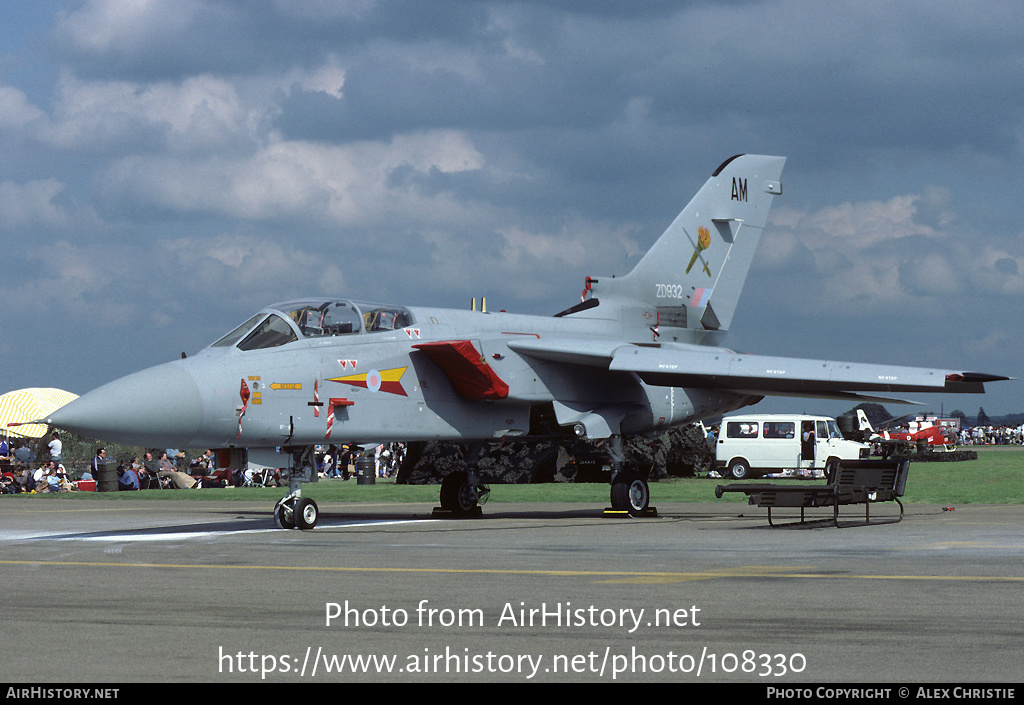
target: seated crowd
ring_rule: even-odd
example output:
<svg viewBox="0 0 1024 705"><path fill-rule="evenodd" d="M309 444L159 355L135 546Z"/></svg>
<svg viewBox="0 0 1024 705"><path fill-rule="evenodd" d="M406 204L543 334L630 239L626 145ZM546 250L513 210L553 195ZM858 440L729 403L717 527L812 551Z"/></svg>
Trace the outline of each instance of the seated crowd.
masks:
<svg viewBox="0 0 1024 705"><path fill-rule="evenodd" d="M187 489L211 487L276 484L276 473L217 469L213 451L207 450L197 458L189 460L184 453L174 449L146 452L142 458L136 456L116 464L117 489L123 491L147 489ZM100 447L88 466L82 469L78 478L74 480L60 460L61 444L55 435L49 446L51 457L48 461L39 461L27 442L14 442L0 438L0 494L59 492L100 489L96 486L103 476L112 482L114 478L105 473L116 462L107 458L106 448Z"/></svg>
<svg viewBox="0 0 1024 705"><path fill-rule="evenodd" d="M193 459L177 449L151 450L142 456L109 458L105 448L98 447L88 466L77 462L70 473L62 462L62 443L55 432L45 448L42 441L36 445L36 450L51 455L48 461L39 460L28 441L10 441L0 438L0 494L114 490L112 473L116 467L116 489L122 491L153 489L196 489L201 488L282 485L278 470L246 470L218 468L216 454L208 449ZM356 475L357 446L331 445L317 452L317 471L321 477L347 479ZM394 477L405 454L405 444L389 443L377 447L373 456L375 474L379 477Z"/></svg>

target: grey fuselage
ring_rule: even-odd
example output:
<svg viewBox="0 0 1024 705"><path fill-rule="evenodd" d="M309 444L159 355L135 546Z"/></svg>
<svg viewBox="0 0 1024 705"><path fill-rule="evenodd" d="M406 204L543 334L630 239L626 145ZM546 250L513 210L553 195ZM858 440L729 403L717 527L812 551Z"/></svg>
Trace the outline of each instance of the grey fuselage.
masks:
<svg viewBox="0 0 1024 705"><path fill-rule="evenodd" d="M402 328L308 337L281 310L271 307L262 312L292 325L297 338L284 344L244 351L235 345L207 348L192 357L160 365L112 382L65 408L59 422L62 428L85 433L101 433L104 439L160 447L259 447L379 441L482 440L536 434L538 409L566 429L581 424L589 438L605 438L613 433L648 434L752 403L750 395L708 390L648 386L635 374L577 363L589 349L599 358L630 342L620 322L574 315L551 317L427 308L401 308L408 318ZM466 398L443 368L417 345L449 341L467 341L506 390L500 398ZM573 362L539 358L513 349L517 343L564 340L572 349ZM655 337L640 311L630 337L646 343Z"/></svg>

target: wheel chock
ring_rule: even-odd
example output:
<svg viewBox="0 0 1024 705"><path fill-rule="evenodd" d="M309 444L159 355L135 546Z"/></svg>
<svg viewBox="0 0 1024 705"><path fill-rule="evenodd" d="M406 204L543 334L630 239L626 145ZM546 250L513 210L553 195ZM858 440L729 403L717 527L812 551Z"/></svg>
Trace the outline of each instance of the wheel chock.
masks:
<svg viewBox="0 0 1024 705"><path fill-rule="evenodd" d="M431 514L431 518L442 519L463 519L482 518L482 507L478 506L467 512L457 512L452 510L448 510L441 507L434 507Z"/></svg>
<svg viewBox="0 0 1024 705"><path fill-rule="evenodd" d="M608 507L603 510L603 516L609 518L633 518L631 514L626 510L618 510ZM656 507L647 507L637 518L655 518L659 516Z"/></svg>

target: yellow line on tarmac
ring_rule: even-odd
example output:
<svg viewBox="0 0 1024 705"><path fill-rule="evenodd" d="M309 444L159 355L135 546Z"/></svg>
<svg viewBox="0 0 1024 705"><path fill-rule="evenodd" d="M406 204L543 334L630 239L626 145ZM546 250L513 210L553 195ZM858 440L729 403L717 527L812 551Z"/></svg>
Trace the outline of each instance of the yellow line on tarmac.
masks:
<svg viewBox="0 0 1024 705"><path fill-rule="evenodd" d="M176 569L333 572L375 573L444 574L511 575L607 578L600 582L650 584L749 577L791 579L824 579L970 582L1024 582L1024 576L893 575L871 574L821 574L797 571L795 567L769 567L757 566L690 572L606 571L502 569L417 568L378 568L331 566L315 566L196 564L146 563L29 560L0 560L0 565L65 566L121 568L171 568Z"/></svg>
<svg viewBox="0 0 1024 705"><path fill-rule="evenodd" d="M37 509L29 509L21 507L15 509L12 511L22 514L55 514L78 513L101 512L124 511L142 511L151 510L151 508L143 507L122 506L118 507L108 507L72 509L61 508Z"/></svg>

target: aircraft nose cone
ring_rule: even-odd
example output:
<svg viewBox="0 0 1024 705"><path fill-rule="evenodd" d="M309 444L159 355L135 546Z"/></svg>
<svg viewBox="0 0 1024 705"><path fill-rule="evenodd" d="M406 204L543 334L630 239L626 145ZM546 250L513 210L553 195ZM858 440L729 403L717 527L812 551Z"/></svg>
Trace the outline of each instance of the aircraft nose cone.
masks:
<svg viewBox="0 0 1024 705"><path fill-rule="evenodd" d="M190 447L202 423L202 402L199 390L191 374L178 363L168 363L121 378L84 395L50 415L47 420L52 426L93 438L113 442L164 447Z"/></svg>

